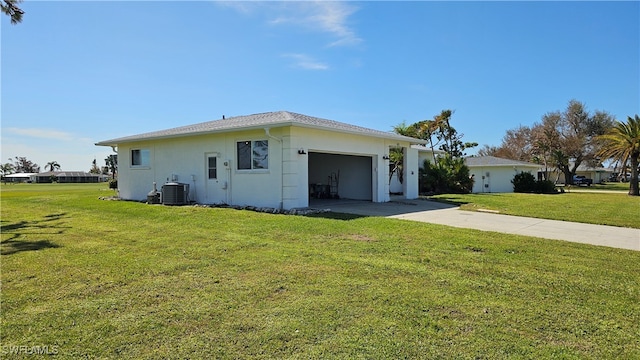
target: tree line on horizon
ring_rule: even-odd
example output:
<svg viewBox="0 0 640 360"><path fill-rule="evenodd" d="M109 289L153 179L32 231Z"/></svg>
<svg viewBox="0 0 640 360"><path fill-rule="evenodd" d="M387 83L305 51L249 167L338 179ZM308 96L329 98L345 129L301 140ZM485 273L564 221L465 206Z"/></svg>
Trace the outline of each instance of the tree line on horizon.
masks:
<svg viewBox="0 0 640 360"><path fill-rule="evenodd" d="M17 156L13 159L9 159L11 162L0 165L0 175L4 176L16 173L40 173L40 166L25 157ZM106 175L110 174L115 178L117 171L117 154L111 154L105 160L105 166L99 167L95 158L93 161L89 173L94 174L101 174ZM52 172L61 170L61 165L56 161L52 161L47 163L44 167L45 171L50 171Z"/></svg>

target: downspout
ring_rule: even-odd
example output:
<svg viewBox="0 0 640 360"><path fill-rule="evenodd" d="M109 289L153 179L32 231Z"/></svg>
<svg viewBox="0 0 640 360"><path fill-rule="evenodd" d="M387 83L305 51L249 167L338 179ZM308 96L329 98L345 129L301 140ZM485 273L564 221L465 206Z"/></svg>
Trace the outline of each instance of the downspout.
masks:
<svg viewBox="0 0 640 360"><path fill-rule="evenodd" d="M284 173L284 148L282 143L283 143L282 139L278 138L274 136L270 133L270 128L266 127L265 129L264 127L265 135L268 137L275 140L281 144L281 158L280 162L281 172L280 196L280 200L279 207L281 210L283 207L283 201Z"/></svg>

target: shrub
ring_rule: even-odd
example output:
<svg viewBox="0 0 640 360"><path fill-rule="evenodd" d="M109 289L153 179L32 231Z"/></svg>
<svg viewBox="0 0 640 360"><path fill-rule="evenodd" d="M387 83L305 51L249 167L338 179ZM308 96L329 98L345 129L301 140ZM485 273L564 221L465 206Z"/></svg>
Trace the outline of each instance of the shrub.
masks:
<svg viewBox="0 0 640 360"><path fill-rule="evenodd" d="M527 172L521 172L515 175L511 182L514 186L514 192L519 193L536 193L549 194L556 193L555 185L552 181L544 180L536 181L533 175Z"/></svg>
<svg viewBox="0 0 640 360"><path fill-rule="evenodd" d="M110 179L109 182L109 188L112 189L116 190L118 187L118 183L117 179Z"/></svg>
<svg viewBox="0 0 640 360"><path fill-rule="evenodd" d="M469 169L464 163L464 158L453 158L446 156L437 159L436 164L432 164L429 160L425 160L423 167L419 172L419 191L422 193L438 194L445 193L454 193L463 194L472 192L473 182L469 174Z"/></svg>
<svg viewBox="0 0 640 360"><path fill-rule="evenodd" d="M552 181L548 180L542 180L536 182L536 187L535 192L537 193L548 194L557 193L555 186L555 185Z"/></svg>
<svg viewBox="0 0 640 360"><path fill-rule="evenodd" d="M514 177L511 181L514 187L514 192L519 193L528 193L535 192L536 188L536 181L534 177L531 173L525 172L520 172L514 176Z"/></svg>

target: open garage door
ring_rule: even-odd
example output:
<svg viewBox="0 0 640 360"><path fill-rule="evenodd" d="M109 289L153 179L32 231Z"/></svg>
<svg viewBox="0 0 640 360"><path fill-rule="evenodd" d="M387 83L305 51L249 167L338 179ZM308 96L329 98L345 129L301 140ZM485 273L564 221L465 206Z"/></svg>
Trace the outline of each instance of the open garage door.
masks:
<svg viewBox="0 0 640 360"><path fill-rule="evenodd" d="M372 157L341 154L324 153L310 152L308 162L308 176L310 187L310 197L315 198L336 198L373 201L373 186Z"/></svg>

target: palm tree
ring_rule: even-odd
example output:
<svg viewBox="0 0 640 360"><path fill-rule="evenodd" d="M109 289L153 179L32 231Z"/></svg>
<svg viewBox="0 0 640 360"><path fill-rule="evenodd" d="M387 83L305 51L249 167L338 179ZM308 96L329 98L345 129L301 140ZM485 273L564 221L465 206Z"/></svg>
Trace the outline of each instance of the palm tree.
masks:
<svg viewBox="0 0 640 360"><path fill-rule="evenodd" d="M48 169L51 171L59 170L62 167L55 161L54 161L47 163L45 166L45 170Z"/></svg>
<svg viewBox="0 0 640 360"><path fill-rule="evenodd" d="M573 179L569 170L569 157L565 154L564 154L562 150L556 149L551 152L552 161L559 172L556 178L555 183L557 184L559 180L560 173L563 173L565 178L565 185L571 185Z"/></svg>
<svg viewBox="0 0 640 360"><path fill-rule="evenodd" d="M11 24L16 24L22 21L22 16L25 12L16 5L23 0L3 0L0 4L0 10L5 14L9 16L11 20L10 19Z"/></svg>
<svg viewBox="0 0 640 360"><path fill-rule="evenodd" d="M636 114L634 118L629 116L626 123L617 121L614 127L610 129L607 133L598 137L602 147L598 154L601 158L620 160L621 164L626 164L627 160L631 165L631 174L629 195L640 196L638 174L638 170L640 154L640 117Z"/></svg>
<svg viewBox="0 0 640 360"><path fill-rule="evenodd" d="M403 148L393 147L395 148L390 148L389 155L390 168L389 177L389 183L390 185L393 175L397 173L398 180L402 185L403 181L403 171L404 155Z"/></svg>

